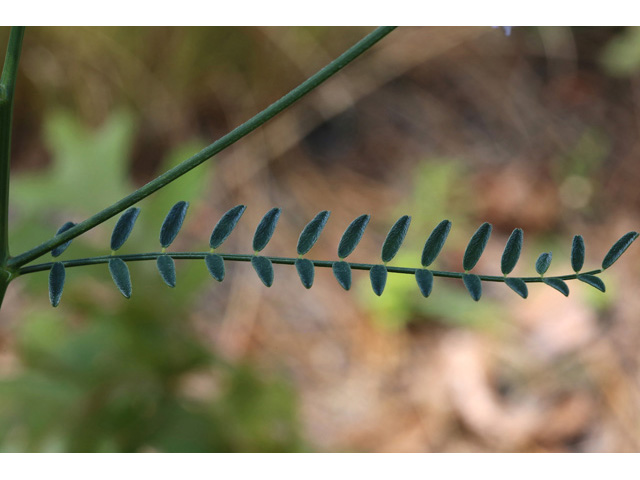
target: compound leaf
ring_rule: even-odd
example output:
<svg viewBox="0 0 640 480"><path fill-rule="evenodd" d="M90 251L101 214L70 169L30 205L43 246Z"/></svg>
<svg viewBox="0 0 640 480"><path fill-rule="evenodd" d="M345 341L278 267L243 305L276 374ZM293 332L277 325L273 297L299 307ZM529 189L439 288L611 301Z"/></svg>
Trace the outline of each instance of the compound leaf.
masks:
<svg viewBox="0 0 640 480"><path fill-rule="evenodd" d="M330 213L329 211L322 211L317 214L304 228L299 237L297 245L297 252L300 256L306 254L314 245L319 237L325 226L329 217Z"/></svg>
<svg viewBox="0 0 640 480"><path fill-rule="evenodd" d="M577 276L578 279L588 284L604 293L606 289L603 281L598 277L594 275L582 274Z"/></svg>
<svg viewBox="0 0 640 480"><path fill-rule="evenodd" d="M424 267L428 267L436 259L444 245L451 227L451 222L448 220L443 220L433 230L426 242L423 250L421 262Z"/></svg>
<svg viewBox="0 0 640 480"><path fill-rule="evenodd" d="M64 265L60 262L55 262L50 270L49 279L49 298L52 306L57 307L60 301L64 286L66 273Z"/></svg>
<svg viewBox="0 0 640 480"><path fill-rule="evenodd" d="M246 205L237 205L225 213L214 227L210 239L210 247L214 249L219 247L227 238L233 230L246 209Z"/></svg>
<svg viewBox="0 0 640 480"><path fill-rule="evenodd" d="M638 232L632 231L622 236L610 249L606 255L602 263L602 268L603 270L611 267L626 250L638 237Z"/></svg>
<svg viewBox="0 0 640 480"><path fill-rule="evenodd" d="M133 228L140 211L139 207L132 207L121 215L116 224L113 230L111 238L110 247L112 251L117 251L127 240Z"/></svg>
<svg viewBox="0 0 640 480"><path fill-rule="evenodd" d="M70 240L52 249L51 254L53 257L57 257L61 255L68 247L71 244L72 240ZM76 223L68 221L60 227L56 233L56 236L68 230L76 225Z"/></svg>
<svg viewBox="0 0 640 480"><path fill-rule="evenodd" d="M381 296L384 290L386 283L388 274L387 269L384 265L374 265L370 271L370 279L373 291L377 296Z"/></svg>
<svg viewBox="0 0 640 480"><path fill-rule="evenodd" d="M433 285L433 275L431 271L424 269L418 269L415 273L415 277L419 288L422 294L426 298L431 294Z"/></svg>
<svg viewBox="0 0 640 480"><path fill-rule="evenodd" d="M341 258L346 258L355 249L362 237L370 219L370 215L361 215L354 220L346 229L340 241L338 249L338 256Z"/></svg>
<svg viewBox="0 0 640 480"><path fill-rule="evenodd" d="M351 286L352 277L351 276L351 267L347 262L343 261L333 262L332 269L333 273L338 282L345 290L349 290Z"/></svg>
<svg viewBox="0 0 640 480"><path fill-rule="evenodd" d="M205 258L205 263L209 272L214 279L220 282L223 281L225 274L225 269L224 262L223 258L219 255L210 253Z"/></svg>
<svg viewBox="0 0 640 480"><path fill-rule="evenodd" d="M552 287L562 293L563 295L568 296L569 294L569 289L567 285L563 280L556 278L542 278L543 282L548 285Z"/></svg>
<svg viewBox="0 0 640 480"><path fill-rule="evenodd" d="M410 216L405 215L398 219L390 230L383 244L381 257L383 262L389 262L394 258L401 246L406 236L411 220Z"/></svg>
<svg viewBox="0 0 640 480"><path fill-rule="evenodd" d="M108 265L110 273L115 284L124 297L130 298L132 290L130 275L128 267L124 261L119 258L111 258Z"/></svg>
<svg viewBox="0 0 640 480"><path fill-rule="evenodd" d="M302 283L305 288L310 289L313 284L315 271L314 267L313 262L307 259L300 258L295 260L295 266L300 279Z"/></svg>
<svg viewBox="0 0 640 480"><path fill-rule="evenodd" d="M160 231L160 243L163 248L167 248L174 241L182 226L189 204L185 201L180 201L172 207L165 218Z"/></svg>
<svg viewBox="0 0 640 480"><path fill-rule="evenodd" d="M162 255L157 258L157 267L160 274L164 282L171 288L175 287L176 283L176 278L175 263L172 257L168 255Z"/></svg>
<svg viewBox="0 0 640 480"><path fill-rule="evenodd" d="M552 252L546 252L541 254L536 261L535 266L536 271L541 275L544 275L548 269L550 265L552 258Z"/></svg>
<svg viewBox="0 0 640 480"><path fill-rule="evenodd" d="M505 281L506 285L510 287L512 290L525 299L528 297L528 289L526 283L522 279L518 278L506 278Z"/></svg>
<svg viewBox="0 0 640 480"><path fill-rule="evenodd" d="M462 277L464 284L467 289L473 300L477 301L481 298L482 292L482 287L480 277L474 274L468 274L464 273Z"/></svg>
<svg viewBox="0 0 640 480"><path fill-rule="evenodd" d="M501 260L501 270L504 275L507 275L513 271L519 259L523 241L523 231L519 228L514 229L507 242Z"/></svg>
<svg viewBox="0 0 640 480"><path fill-rule="evenodd" d="M265 286L270 287L272 286L274 278L274 272L272 263L270 259L266 257L262 256L252 256L251 263L258 276Z"/></svg>
<svg viewBox="0 0 640 480"><path fill-rule="evenodd" d="M484 222L478 229L471 238L465 251L463 261L463 267L465 271L471 270L476 264L480 258L488 242L492 229L491 223Z"/></svg>
<svg viewBox="0 0 640 480"><path fill-rule="evenodd" d="M579 235L575 235L573 239L572 247L571 252L571 264L573 269L577 274L582 268L584 263L585 255L585 246L583 238Z"/></svg>
<svg viewBox="0 0 640 480"><path fill-rule="evenodd" d="M259 252L264 249L270 240L273 234L280 216L281 212L280 208L273 208L266 213L259 224L254 235L253 244L253 249L255 252Z"/></svg>

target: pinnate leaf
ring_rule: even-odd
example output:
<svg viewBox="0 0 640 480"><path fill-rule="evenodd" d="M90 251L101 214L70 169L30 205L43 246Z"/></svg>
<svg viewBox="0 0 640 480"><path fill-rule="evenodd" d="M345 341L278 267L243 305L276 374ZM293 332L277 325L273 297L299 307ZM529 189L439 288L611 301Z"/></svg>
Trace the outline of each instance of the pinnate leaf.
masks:
<svg viewBox="0 0 640 480"><path fill-rule="evenodd" d="M347 262L343 261L333 262L332 269L333 273L338 282L345 290L349 290L351 286L352 279L351 272L351 267Z"/></svg>
<svg viewBox="0 0 640 480"><path fill-rule="evenodd" d="M133 228L140 211L139 207L132 207L121 215L116 224L113 230L111 238L110 247L112 251L117 251L127 240Z"/></svg>
<svg viewBox="0 0 640 480"><path fill-rule="evenodd" d="M501 260L501 269L503 274L507 275L513 271L519 259L523 241L523 231L519 228L514 229L507 242Z"/></svg>
<svg viewBox="0 0 640 480"><path fill-rule="evenodd" d="M162 255L157 258L157 267L160 274L164 282L171 288L175 287L176 283L176 278L175 263L172 257L168 255Z"/></svg>
<svg viewBox="0 0 640 480"><path fill-rule="evenodd" d="M588 284L604 293L606 289L604 282L598 277L594 275L586 274L581 274L576 277L583 282Z"/></svg>
<svg viewBox="0 0 640 480"><path fill-rule="evenodd" d="M255 252L259 252L264 249L270 240L273 234L280 216L281 212L280 208L273 208L266 213L259 224L254 235L253 244L253 249Z"/></svg>
<svg viewBox="0 0 640 480"><path fill-rule="evenodd" d="M416 281L421 292L424 297L429 297L432 291L433 283L433 275L431 271L424 269L416 269L415 275Z"/></svg>
<svg viewBox="0 0 640 480"><path fill-rule="evenodd" d="M167 248L174 241L182 226L189 204L185 201L180 201L172 207L165 218L160 231L160 243L163 248Z"/></svg>
<svg viewBox="0 0 640 480"><path fill-rule="evenodd" d="M424 267L428 267L436 259L444 245L451 227L451 222L448 220L443 220L433 230L426 242L423 250L421 262Z"/></svg>
<svg viewBox="0 0 640 480"><path fill-rule="evenodd" d="M618 259L626 250L638 237L638 232L632 231L622 236L610 249L606 255L602 263L602 269L606 269L612 266Z"/></svg>
<svg viewBox="0 0 640 480"><path fill-rule="evenodd" d="M473 300L477 301L481 298L482 292L482 288L481 281L478 275L465 273L462 277L464 285L467 289Z"/></svg>
<svg viewBox="0 0 640 480"><path fill-rule="evenodd" d="M57 307L60 301L64 286L66 273L64 265L60 262L55 262L50 270L49 279L49 296L50 302L53 307Z"/></svg>
<svg viewBox="0 0 640 480"><path fill-rule="evenodd" d="M469 271L476 265L482 254L488 242L492 229L491 223L484 222L478 229L471 238L465 251L463 262L463 267L465 271Z"/></svg>
<svg viewBox="0 0 640 480"><path fill-rule="evenodd" d="M258 276L265 286L270 287L272 286L274 278L274 272L272 263L270 259L266 257L262 256L252 256L251 263Z"/></svg>
<svg viewBox="0 0 640 480"><path fill-rule="evenodd" d="M382 248L382 261L386 263L390 261L394 258L401 246L406 236L411 220L411 216L404 215L394 224L387 235Z"/></svg>
<svg viewBox="0 0 640 480"><path fill-rule="evenodd" d="M526 283L522 279L518 278L512 278L510 277L505 279L505 283L515 292L523 298L526 299L528 296L528 289Z"/></svg>
<svg viewBox="0 0 640 480"><path fill-rule="evenodd" d="M110 273L114 282L118 289L126 298L130 298L132 290L130 275L128 267L122 259L118 258L111 258L108 265Z"/></svg>
<svg viewBox="0 0 640 480"><path fill-rule="evenodd" d="M297 245L297 253L300 255L304 255L314 246L325 226L329 217L330 213L329 211L320 211L305 227L299 237Z"/></svg>
<svg viewBox="0 0 640 480"><path fill-rule="evenodd" d="M68 247L71 244L72 240L70 240L52 249L51 254L53 257L57 257L61 255ZM60 227L56 233L56 236L68 230L76 225L76 223L68 221Z"/></svg>
<svg viewBox="0 0 640 480"><path fill-rule="evenodd" d="M571 252L571 264L573 269L577 274L582 268L584 263L585 255L585 246L583 238L579 235L575 235L573 239L572 247Z"/></svg>
<svg viewBox="0 0 640 480"><path fill-rule="evenodd" d="M368 224L370 219L370 215L361 215L354 220L346 229L340 241L338 249L338 256L341 258L345 258L352 253L360 241Z"/></svg>
<svg viewBox="0 0 640 480"><path fill-rule="evenodd" d="M384 265L374 265L370 271L370 279L373 290L376 295L381 296L384 290L386 283L388 274L387 269Z"/></svg>
<svg viewBox="0 0 640 480"><path fill-rule="evenodd" d="M541 254L536 261L535 268L539 275L544 275L549 268L552 258L552 252L546 252Z"/></svg>
<svg viewBox="0 0 640 480"><path fill-rule="evenodd" d="M300 279L302 283L305 288L310 289L313 284L315 271L314 266L312 261L302 258L300 258L295 260L295 266Z"/></svg>
<svg viewBox="0 0 640 480"><path fill-rule="evenodd" d="M210 247L214 249L219 247L227 238L233 230L246 209L246 205L237 205L225 213L214 227L210 239Z"/></svg>
<svg viewBox="0 0 640 480"><path fill-rule="evenodd" d="M219 255L210 253L205 258L205 263L209 272L214 279L220 282L223 281L225 274L225 269L224 262L223 258Z"/></svg>
<svg viewBox="0 0 640 480"><path fill-rule="evenodd" d="M562 293L563 295L568 296L569 294L569 289L567 285L563 280L556 278L542 278L543 282L548 285L552 287Z"/></svg>

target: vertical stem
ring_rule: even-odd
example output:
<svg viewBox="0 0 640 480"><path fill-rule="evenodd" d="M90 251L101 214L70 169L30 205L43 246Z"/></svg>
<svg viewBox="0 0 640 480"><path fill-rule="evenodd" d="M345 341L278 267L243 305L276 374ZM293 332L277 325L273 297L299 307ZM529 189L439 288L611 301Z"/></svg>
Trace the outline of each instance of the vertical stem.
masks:
<svg viewBox="0 0 640 480"><path fill-rule="evenodd" d="M0 306L11 277L10 271L5 267L9 258L8 231L8 213L9 191L11 134L13 102L17 72L25 27L12 27L3 69L0 79Z"/></svg>

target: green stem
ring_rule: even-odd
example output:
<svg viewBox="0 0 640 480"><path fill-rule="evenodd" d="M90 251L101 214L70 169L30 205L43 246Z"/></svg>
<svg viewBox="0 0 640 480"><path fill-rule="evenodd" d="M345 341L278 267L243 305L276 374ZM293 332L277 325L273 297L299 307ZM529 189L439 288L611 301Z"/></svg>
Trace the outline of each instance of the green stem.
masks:
<svg viewBox="0 0 640 480"><path fill-rule="evenodd" d="M380 27L362 39L337 58L301 84L245 123L183 162L124 198L63 233L18 256L9 259L8 264L11 268L16 269L30 262L62 244L93 228L138 202L181 176L231 145L257 128L301 98L310 92L363 53L397 27Z"/></svg>
<svg viewBox="0 0 640 480"><path fill-rule="evenodd" d="M67 268L108 263L111 258L119 258L127 262L153 260L163 255L167 255L175 259L204 259L211 252L151 252L140 254L110 255L63 261L59 262ZM542 282L542 277L538 276L532 277L514 277L478 275L482 281L493 282L504 282L506 278L518 278L528 283L537 283ZM20 268L18 272L20 275L50 270L53 264L58 262L49 262ZM230 261L250 262L254 255L238 254L217 254L224 259ZM280 257L267 257L273 264L294 265L298 258ZM462 278L463 272L455 272L430 270L433 276L451 278ZM414 275L416 271L421 269L411 268L386 266L388 272ZM353 263L348 262L352 269L359 270L370 270L374 264ZM310 260L317 267L331 268L336 261ZM577 279L578 273L545 278L553 278L563 280L570 280ZM603 271L599 269L580 273L580 274L597 275Z"/></svg>

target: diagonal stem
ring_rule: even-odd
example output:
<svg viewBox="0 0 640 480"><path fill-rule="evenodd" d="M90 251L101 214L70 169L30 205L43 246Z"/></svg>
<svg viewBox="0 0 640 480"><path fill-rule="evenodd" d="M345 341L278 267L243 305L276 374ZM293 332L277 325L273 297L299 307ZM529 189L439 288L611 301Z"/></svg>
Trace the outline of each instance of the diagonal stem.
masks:
<svg viewBox="0 0 640 480"><path fill-rule="evenodd" d="M34 260L58 246L93 228L138 202L173 181L231 145L251 132L310 92L363 53L397 27L378 27L322 69L248 121L175 167L161 175L134 192L63 233L18 256L9 259L8 266L14 270Z"/></svg>

